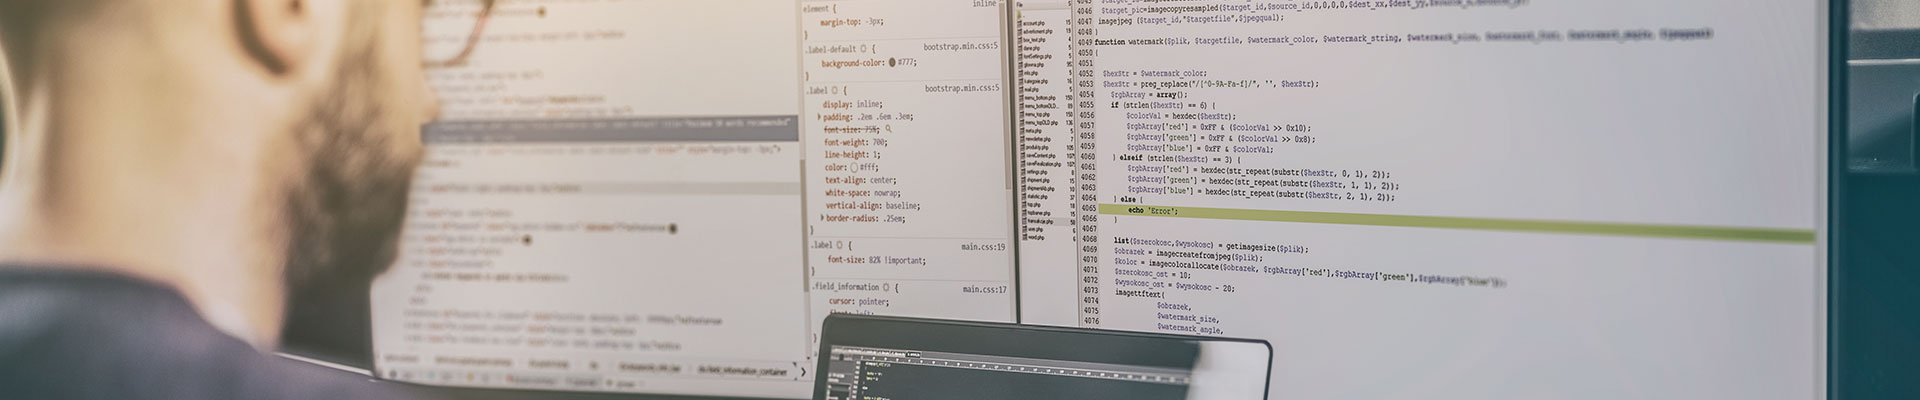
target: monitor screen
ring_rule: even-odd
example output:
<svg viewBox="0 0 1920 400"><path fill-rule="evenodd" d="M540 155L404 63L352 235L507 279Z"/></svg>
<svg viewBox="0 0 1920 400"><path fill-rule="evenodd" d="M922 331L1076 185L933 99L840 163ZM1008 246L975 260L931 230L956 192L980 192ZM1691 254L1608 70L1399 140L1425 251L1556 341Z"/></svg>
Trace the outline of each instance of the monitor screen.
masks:
<svg viewBox="0 0 1920 400"><path fill-rule="evenodd" d="M446 111L422 131L429 157L416 179L400 260L372 287L373 373L384 379L446 386L765 398L808 398L819 357L915 354L942 362L975 362L972 355L885 346L819 355L821 321L829 314L877 314L1261 339L1273 343L1273 398L1823 398L1827 363L1829 3L1817 0L1589 1L1472 0L1297 1L701 0L501 2L483 16L478 0L436 0L428 9L426 52L449 53L475 31L482 36L465 63L429 71Z"/></svg>
<svg viewBox="0 0 1920 400"><path fill-rule="evenodd" d="M1115 399L1185 399L1193 382L1190 369L1070 361L897 349L833 346L828 353L829 368L824 371L828 380L827 399L842 400L878 398L953 399L1048 399L1072 397Z"/></svg>

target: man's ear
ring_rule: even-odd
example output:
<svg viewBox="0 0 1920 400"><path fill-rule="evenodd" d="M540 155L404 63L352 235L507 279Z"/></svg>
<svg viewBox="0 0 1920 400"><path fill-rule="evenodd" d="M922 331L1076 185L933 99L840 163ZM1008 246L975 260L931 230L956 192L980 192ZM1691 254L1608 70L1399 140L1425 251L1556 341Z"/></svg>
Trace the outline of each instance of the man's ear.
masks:
<svg viewBox="0 0 1920 400"><path fill-rule="evenodd" d="M266 69L277 75L289 74L315 56L316 36L314 31L317 27L310 9L312 0L233 0L237 23L235 27L239 37L249 53Z"/></svg>
<svg viewBox="0 0 1920 400"><path fill-rule="evenodd" d="M12 108L16 101L12 90L13 83L10 68L12 57L8 55L3 39L0 39L0 184L7 184L10 179L5 178L7 172L11 172L12 168L6 166L10 159L6 156L9 144L18 142L13 138L18 130L14 126L16 117L12 116Z"/></svg>

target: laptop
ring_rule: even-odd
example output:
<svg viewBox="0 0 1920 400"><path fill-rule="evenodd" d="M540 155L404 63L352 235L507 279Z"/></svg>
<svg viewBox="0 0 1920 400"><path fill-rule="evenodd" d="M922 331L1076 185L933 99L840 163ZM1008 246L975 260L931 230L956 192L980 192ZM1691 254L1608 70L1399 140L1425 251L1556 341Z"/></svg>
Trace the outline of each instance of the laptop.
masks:
<svg viewBox="0 0 1920 400"><path fill-rule="evenodd" d="M873 399L1060 399L1075 398L1129 400L1258 400L1266 397L1273 350L1267 341L976 322L836 314L825 319L813 393L814 400Z"/></svg>

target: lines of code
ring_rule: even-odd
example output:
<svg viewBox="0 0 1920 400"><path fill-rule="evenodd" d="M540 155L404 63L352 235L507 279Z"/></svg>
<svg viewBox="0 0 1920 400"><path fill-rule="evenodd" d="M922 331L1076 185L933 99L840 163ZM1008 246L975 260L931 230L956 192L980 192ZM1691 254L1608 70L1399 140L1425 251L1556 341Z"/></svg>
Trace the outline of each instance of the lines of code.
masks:
<svg viewBox="0 0 1920 400"><path fill-rule="evenodd" d="M805 243L796 7L753 0L551 0L500 2L466 63L427 71L446 108L442 119L421 129L427 155L415 178L399 258L371 289L374 371L384 378L425 384L520 389L775 397L801 396L812 383L802 363L811 353L804 262ZM427 57L466 42L479 1L430 1L424 27ZM727 24L713 24L712 15L726 15Z"/></svg>
<svg viewBox="0 0 1920 400"><path fill-rule="evenodd" d="M1115 297L1133 299L1153 299L1154 330L1188 334L1235 336L1235 332L1226 331L1224 320L1261 317L1241 315L1231 307L1209 307L1212 301L1192 301L1202 297L1226 296L1244 301L1258 301L1258 292L1242 296L1241 287L1253 282L1276 279L1309 279L1338 280L1396 285L1438 285L1464 288L1499 289L1507 287L1507 280L1497 276L1452 275L1412 272L1413 268L1402 268L1398 271L1364 270L1311 266L1309 260L1289 256L1312 254L1312 248L1295 244L1167 239L1159 237L1113 237L1106 262L1111 277L1106 283Z"/></svg>
<svg viewBox="0 0 1920 400"><path fill-rule="evenodd" d="M399 261L376 288L376 331L383 375L393 379L462 385L621 391L670 388L673 380L724 377L774 383L795 383L805 335L799 268L778 261L799 258L798 232L740 225L727 214L674 212L709 207L751 210L731 214L797 222L799 183L776 178L794 162L791 142L660 142L644 140L569 143L544 141L520 128L493 134L467 129L457 136L523 137L514 141L477 144L429 127L429 158L416 185ZM663 171L675 168L771 172L760 179L680 180L657 175L570 173L596 170ZM713 254L742 246L776 246L785 243L789 251L774 247L729 259L757 264L735 279L712 279ZM768 302L704 301L702 295L736 291L756 294ZM702 372L715 369L781 370L779 375L733 375ZM743 339L776 344L784 340L790 347L741 348ZM547 139L580 136L576 132L547 131ZM642 372L619 366L644 364L659 367ZM729 128L711 128L707 137L725 134ZM788 137L798 134L788 116ZM489 127L520 124L480 123Z"/></svg>
<svg viewBox="0 0 1920 400"><path fill-rule="evenodd" d="M932 2L854 1L800 1L803 144L805 148L807 257L812 319L815 328L830 313L878 314L1007 321L1014 320L1013 266L1014 227L1010 159L1007 60L1002 34L1003 8L999 1L952 0Z"/></svg>
<svg viewBox="0 0 1920 400"><path fill-rule="evenodd" d="M1809 0L1666 2L1653 1L1435 0L1250 1L1246 0L1081 0L1072 2L1072 84L1082 292L1097 295L1093 308L1082 305L1080 326L1269 339L1279 354L1271 381L1277 397L1605 398L1624 380L1639 384L1629 397L1799 397L1819 391L1818 363L1823 262L1818 249L1825 193L1822 5ZM1683 377L1655 371L1675 367L1726 373ZM1613 360L1585 365L1550 365L1566 358ZM1732 354L1766 354L1765 368Z"/></svg>

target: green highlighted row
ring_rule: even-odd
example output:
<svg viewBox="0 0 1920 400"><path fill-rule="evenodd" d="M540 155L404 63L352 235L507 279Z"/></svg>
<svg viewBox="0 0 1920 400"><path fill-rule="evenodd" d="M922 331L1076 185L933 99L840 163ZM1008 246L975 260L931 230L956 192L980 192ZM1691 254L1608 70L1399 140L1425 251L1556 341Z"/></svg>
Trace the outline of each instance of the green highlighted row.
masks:
<svg viewBox="0 0 1920 400"><path fill-rule="evenodd" d="M1229 220L1425 228L1596 235L1807 244L1816 244L1816 232L1812 230L1761 228L1557 221L1345 213L1158 206L1119 204L1102 204L1099 208L1100 214Z"/></svg>

